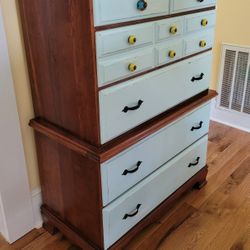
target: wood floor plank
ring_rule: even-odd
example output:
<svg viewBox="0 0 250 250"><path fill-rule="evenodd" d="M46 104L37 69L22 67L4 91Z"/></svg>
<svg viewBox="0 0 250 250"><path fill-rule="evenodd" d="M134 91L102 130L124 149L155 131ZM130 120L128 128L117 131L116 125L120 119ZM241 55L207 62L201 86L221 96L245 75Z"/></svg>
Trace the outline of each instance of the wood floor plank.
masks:
<svg viewBox="0 0 250 250"><path fill-rule="evenodd" d="M248 157L249 153L249 146L244 146L244 147L240 149L237 153L228 156L228 158L224 164L219 166L220 167L217 173L212 176L208 179L208 184L201 190L195 190L187 195L185 198L185 202L196 208L198 208L221 186L231 174L239 168L242 162ZM220 164L222 163L217 163Z"/></svg>
<svg viewBox="0 0 250 250"><path fill-rule="evenodd" d="M232 249L248 249L246 245L247 243L248 238L246 237L250 236L250 235L246 234L250 229L250 197L248 197L244 203L238 210L235 214L229 221L221 230L216 236L216 237L212 239L209 245L203 250L219 249L223 250Z"/></svg>
<svg viewBox="0 0 250 250"><path fill-rule="evenodd" d="M182 249L191 249L196 250L205 249L211 241L221 230L228 222L231 218L236 212L245 200L250 194L250 175L247 175L243 182L238 186L233 191L229 197L225 201L223 197L225 194L221 192L218 192L209 200L195 213L184 223L175 231L164 241L159 249L173 249L177 250Z"/></svg>

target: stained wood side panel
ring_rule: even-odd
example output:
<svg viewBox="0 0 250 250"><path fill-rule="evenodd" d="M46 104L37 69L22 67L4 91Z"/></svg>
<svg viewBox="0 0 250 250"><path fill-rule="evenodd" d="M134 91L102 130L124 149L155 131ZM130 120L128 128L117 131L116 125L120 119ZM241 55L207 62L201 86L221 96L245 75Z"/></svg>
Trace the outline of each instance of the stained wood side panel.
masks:
<svg viewBox="0 0 250 250"><path fill-rule="evenodd" d="M67 130L94 145L99 145L99 118L96 73L95 49L94 30L92 16L92 0L83 1L79 0L69 1L71 0L19 0L20 12L23 25L24 38L26 47L27 58L32 89L34 106L36 116L42 117L46 120Z"/></svg>
<svg viewBox="0 0 250 250"><path fill-rule="evenodd" d="M102 232L102 212L101 187L100 168L98 163L90 160L74 151L69 149L45 136L39 133L36 133L36 139L38 154L39 167L42 190L43 204L51 209L59 217L70 224L77 231L81 232L82 236L90 241L95 242L98 246L102 246L103 239Z"/></svg>

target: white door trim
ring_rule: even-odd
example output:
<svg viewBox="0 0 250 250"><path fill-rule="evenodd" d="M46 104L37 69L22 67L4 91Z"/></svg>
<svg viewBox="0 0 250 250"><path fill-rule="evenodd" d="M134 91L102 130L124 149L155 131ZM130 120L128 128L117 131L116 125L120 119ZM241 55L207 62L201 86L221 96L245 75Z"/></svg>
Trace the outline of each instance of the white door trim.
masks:
<svg viewBox="0 0 250 250"><path fill-rule="evenodd" d="M0 218L0 228L1 232L8 242L12 243L34 228L34 218L32 204L25 160L18 114L17 111L15 95L11 70L8 52L6 37L3 22L2 12L0 7Z"/></svg>

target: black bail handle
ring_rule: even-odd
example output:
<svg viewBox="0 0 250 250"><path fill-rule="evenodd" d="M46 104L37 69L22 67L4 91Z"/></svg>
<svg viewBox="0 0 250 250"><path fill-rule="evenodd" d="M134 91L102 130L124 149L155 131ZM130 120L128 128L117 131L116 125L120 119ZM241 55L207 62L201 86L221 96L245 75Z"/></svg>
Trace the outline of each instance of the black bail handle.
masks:
<svg viewBox="0 0 250 250"><path fill-rule="evenodd" d="M201 157L197 157L195 162L189 164L188 166L189 168L193 166L197 166L199 164L200 158Z"/></svg>
<svg viewBox="0 0 250 250"><path fill-rule="evenodd" d="M202 128L203 122L204 121L200 121L199 126L195 127L194 125L191 129L191 131L198 130Z"/></svg>
<svg viewBox="0 0 250 250"><path fill-rule="evenodd" d="M138 161L136 165L136 168L135 168L131 170L126 169L123 173L122 175L125 175L134 173L138 171L140 166L141 166L142 162L143 161Z"/></svg>
<svg viewBox="0 0 250 250"><path fill-rule="evenodd" d="M133 111L139 109L143 103L143 101L141 100L139 100L136 106L131 107L125 106L123 110L122 111L122 112L127 113L129 111Z"/></svg>
<svg viewBox="0 0 250 250"><path fill-rule="evenodd" d="M197 81L199 81L203 79L204 75L204 73L201 73L199 77L193 77L191 80L192 82Z"/></svg>
<svg viewBox="0 0 250 250"><path fill-rule="evenodd" d="M141 204L138 204L136 207L135 212L134 212L130 214L125 214L123 218L123 220L125 220L130 217L133 217L137 215L141 206Z"/></svg>

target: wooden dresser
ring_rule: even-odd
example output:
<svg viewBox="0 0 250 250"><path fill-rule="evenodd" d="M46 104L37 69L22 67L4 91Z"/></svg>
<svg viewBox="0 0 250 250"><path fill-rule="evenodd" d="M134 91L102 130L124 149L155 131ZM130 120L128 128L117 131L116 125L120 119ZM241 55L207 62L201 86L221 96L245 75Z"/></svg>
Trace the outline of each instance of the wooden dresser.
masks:
<svg viewBox="0 0 250 250"><path fill-rule="evenodd" d="M164 214L179 196L194 186L201 188L206 182L207 169L206 162L207 140L209 121L210 100L217 94L209 89L210 81L215 18L215 0L36 0L19 0L21 17L36 118L29 123L34 128L36 141L43 200L42 211L44 227L52 233L58 228L69 240L84 249L126 249L127 243L144 228Z"/></svg>

